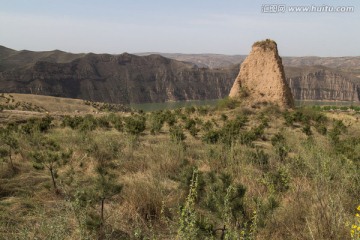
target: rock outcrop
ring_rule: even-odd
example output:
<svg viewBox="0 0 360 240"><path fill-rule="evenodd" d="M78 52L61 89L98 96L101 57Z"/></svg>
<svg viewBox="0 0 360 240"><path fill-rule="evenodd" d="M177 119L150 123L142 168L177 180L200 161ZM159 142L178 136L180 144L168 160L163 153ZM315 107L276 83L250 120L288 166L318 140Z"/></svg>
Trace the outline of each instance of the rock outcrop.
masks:
<svg viewBox="0 0 360 240"><path fill-rule="evenodd" d="M264 41L256 42L252 47L252 51L241 65L240 72L234 83L229 95L232 98L236 98L251 104L264 103L273 103L278 105L283 108L287 108L295 106L292 94L286 80L281 58L279 57L276 43L273 41L268 39Z"/></svg>

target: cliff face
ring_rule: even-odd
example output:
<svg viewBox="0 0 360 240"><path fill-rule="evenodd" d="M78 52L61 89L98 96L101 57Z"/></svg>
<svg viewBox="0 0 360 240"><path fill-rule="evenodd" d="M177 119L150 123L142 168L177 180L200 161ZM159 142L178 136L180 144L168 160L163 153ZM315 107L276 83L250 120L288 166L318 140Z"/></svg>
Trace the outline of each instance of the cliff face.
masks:
<svg viewBox="0 0 360 240"><path fill-rule="evenodd" d="M251 104L265 102L270 102L278 105L283 108L292 107L294 106L294 100L285 78L285 75L281 59L278 53L277 46L275 42L271 40L264 40L266 41L256 42L253 46L251 52L241 65L240 73L236 79L230 92L229 96L233 98L237 98L243 101L247 101Z"/></svg>
<svg viewBox="0 0 360 240"><path fill-rule="evenodd" d="M358 86L347 78L347 77L331 69L323 67L290 68L290 66L287 70L287 80L291 89L293 95L295 99L300 100L315 100L330 101L334 100L343 101L359 101L359 95Z"/></svg>
<svg viewBox="0 0 360 240"><path fill-rule="evenodd" d="M219 70L198 68L192 64L169 59L156 55L141 57L125 53L117 56L105 54L98 55L90 54L66 63L58 63L43 61L39 61L25 68L14 68L0 73L0 89L5 92L27 93L85 99L87 100L117 103L134 103L157 102L197 99L212 99L225 97L227 92L231 85L231 81L235 76L232 68Z"/></svg>

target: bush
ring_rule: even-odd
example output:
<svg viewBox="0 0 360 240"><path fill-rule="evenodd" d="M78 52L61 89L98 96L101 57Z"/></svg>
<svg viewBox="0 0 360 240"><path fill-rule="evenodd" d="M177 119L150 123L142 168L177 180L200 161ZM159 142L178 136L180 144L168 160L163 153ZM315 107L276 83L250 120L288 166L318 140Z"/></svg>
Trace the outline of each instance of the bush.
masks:
<svg viewBox="0 0 360 240"><path fill-rule="evenodd" d="M331 131L329 131L329 136L332 142L336 144L337 143L340 141L339 135L342 133L346 132L346 127L341 120L334 120L333 125L333 127Z"/></svg>
<svg viewBox="0 0 360 240"><path fill-rule="evenodd" d="M172 128L171 126L169 133L170 131L170 134L171 140L177 143L181 142L186 139L186 137L181 127L179 126L173 126Z"/></svg>
<svg viewBox="0 0 360 240"><path fill-rule="evenodd" d="M97 120L95 119L93 115L87 114L88 115L84 116L82 120L76 128L83 132L91 131L95 130L98 124Z"/></svg>
<svg viewBox="0 0 360 240"><path fill-rule="evenodd" d="M271 142L273 146L276 146L278 144L284 144L285 142L285 137L280 133L275 134L271 139Z"/></svg>
<svg viewBox="0 0 360 240"><path fill-rule="evenodd" d="M209 121L206 121L203 125L203 129L204 131L208 131L212 129L213 129L213 123L212 122L208 120Z"/></svg>
<svg viewBox="0 0 360 240"><path fill-rule="evenodd" d="M125 118L124 120L125 122L125 128L127 132L133 135L138 135L144 131L146 127L146 118L142 116L136 115L134 116Z"/></svg>
<svg viewBox="0 0 360 240"><path fill-rule="evenodd" d="M193 114L196 110L194 106L189 106L185 107L185 113L191 115L189 114Z"/></svg>
<svg viewBox="0 0 360 240"><path fill-rule="evenodd" d="M163 116L162 116L164 120L170 127L174 125L177 121L175 114L173 114L170 110L166 110L163 114Z"/></svg>
<svg viewBox="0 0 360 240"><path fill-rule="evenodd" d="M202 138L203 141L207 143L213 144L217 143L220 137L220 133L218 131L214 130L210 130L204 134Z"/></svg>
<svg viewBox="0 0 360 240"><path fill-rule="evenodd" d="M194 120L190 118L191 119L188 119L186 120L184 128L188 130L192 129L191 128L196 126L196 124L195 120Z"/></svg>
<svg viewBox="0 0 360 240"><path fill-rule="evenodd" d="M256 151L254 152L250 152L249 155L250 161L262 167L267 167L267 166L269 162L269 155L267 154L261 149L256 148Z"/></svg>
<svg viewBox="0 0 360 240"><path fill-rule="evenodd" d="M322 135L326 135L327 131L327 127L322 123L318 123L315 125L315 129L318 130L316 131Z"/></svg>
<svg viewBox="0 0 360 240"><path fill-rule="evenodd" d="M107 117L107 118L112 125L117 131L122 132L123 130L123 125L122 118L114 113L110 113Z"/></svg>
<svg viewBox="0 0 360 240"><path fill-rule="evenodd" d="M220 109L233 109L237 107L239 103L235 99L228 97L225 98L220 100L219 101L217 104L217 108Z"/></svg>
<svg viewBox="0 0 360 240"><path fill-rule="evenodd" d="M197 112L201 115L207 115L209 112L209 107L207 106L201 106L197 107Z"/></svg>
<svg viewBox="0 0 360 240"><path fill-rule="evenodd" d="M306 124L302 129L302 130L307 136L311 136L312 134L311 128L309 124Z"/></svg>
<svg viewBox="0 0 360 240"><path fill-rule="evenodd" d="M164 116L160 110L159 112L155 112L150 115L150 130L151 134L155 134L160 132L163 126L165 120Z"/></svg>
<svg viewBox="0 0 360 240"><path fill-rule="evenodd" d="M34 132L47 132L52 126L53 117L47 116L46 117L40 118L33 118L29 119L26 123L21 126L22 131L27 134L30 134Z"/></svg>
<svg viewBox="0 0 360 240"><path fill-rule="evenodd" d="M228 116L226 114L221 114L221 120L225 122L226 120L227 122Z"/></svg>
<svg viewBox="0 0 360 240"><path fill-rule="evenodd" d="M98 118L97 119L97 125L102 128L105 129L109 129L111 128L108 116L102 116Z"/></svg>
<svg viewBox="0 0 360 240"><path fill-rule="evenodd" d="M242 127L246 124L248 120L246 116L237 116L236 119L229 121L227 121L224 125L221 130L221 138L223 143L230 144L236 139L239 137L240 137L240 131Z"/></svg>
<svg viewBox="0 0 360 240"><path fill-rule="evenodd" d="M284 136L280 133L278 133L274 135L271 140L273 147L274 145L275 151L281 161L283 161L287 155L289 151L289 150L286 144Z"/></svg>

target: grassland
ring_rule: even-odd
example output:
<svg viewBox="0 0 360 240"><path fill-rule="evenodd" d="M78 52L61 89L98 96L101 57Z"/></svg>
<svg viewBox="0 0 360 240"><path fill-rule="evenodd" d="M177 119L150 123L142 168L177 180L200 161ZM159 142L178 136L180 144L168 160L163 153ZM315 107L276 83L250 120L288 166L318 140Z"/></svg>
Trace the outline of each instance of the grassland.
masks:
<svg viewBox="0 0 360 240"><path fill-rule="evenodd" d="M0 239L358 239L355 231L351 237L351 229L356 220L356 209L360 203L360 130L357 111L332 111L328 109L308 107L285 111L271 105L246 107L225 99L216 107L187 107L170 111L94 114L84 102L69 111L79 110L81 104L90 111L82 110L76 114L56 114L56 107L51 112L49 105L43 107L46 111L23 119L3 118L1 130L0 163ZM15 96L16 101L26 101Z"/></svg>

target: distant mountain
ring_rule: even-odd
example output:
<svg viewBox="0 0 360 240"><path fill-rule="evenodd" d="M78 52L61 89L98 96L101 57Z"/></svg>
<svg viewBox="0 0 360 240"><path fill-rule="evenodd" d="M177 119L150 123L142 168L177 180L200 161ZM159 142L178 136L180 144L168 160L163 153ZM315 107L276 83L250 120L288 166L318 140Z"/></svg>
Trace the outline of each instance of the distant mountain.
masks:
<svg viewBox="0 0 360 240"><path fill-rule="evenodd" d="M145 56L151 54L158 54L168 58L175 59L175 60L189 62L195 64L199 67L214 68L221 68L228 67L232 65L239 64L246 58L246 55L234 55L212 54L191 54L171 53L136 53L136 55L143 56Z"/></svg>
<svg viewBox="0 0 360 240"><path fill-rule="evenodd" d="M247 55L235 55L213 54L192 54L170 53L136 53L136 55L145 56L151 54L158 54L168 58L174 59L176 60L190 62L199 66L200 67L217 68L221 68L236 64L240 64L243 62ZM282 57L283 64L284 66L299 67L319 65L332 68L337 68L348 69L346 68L356 69L360 71L360 56L348 57L324 57L306 56L304 57Z"/></svg>
<svg viewBox="0 0 360 240"><path fill-rule="evenodd" d="M95 101L118 103L134 103L157 102L202 99L211 99L222 98L227 95L232 81L236 75L236 70L231 67L221 70L200 68L193 64L170 59L157 55L152 55L141 57L126 53L118 55L100 54L71 54L58 51L44 52L37 53L28 51L10 52L4 48L0 64L0 88L2 92L26 93L83 99Z"/></svg>
<svg viewBox="0 0 360 240"><path fill-rule="evenodd" d="M0 46L0 92L26 93L82 99L101 102L122 103L137 103L210 99L222 98L228 95L231 87L239 71L239 65L246 56L242 55L231 56L215 54L161 54L150 54L146 53L135 55L126 53L118 55L102 54L73 54L57 50L44 52L18 51ZM296 99L313 100L330 100L357 101L359 93L360 71L360 57L330 58L307 57L291 58L284 57L283 61L287 80ZM321 62L322 66L314 65Z"/></svg>
<svg viewBox="0 0 360 240"><path fill-rule="evenodd" d="M39 61L45 61L55 63L66 63L83 56L86 54L76 54L64 52L59 50L49 51L38 52L30 51L26 50L18 51L1 46L0 47L0 71L5 71L14 69L30 67L34 64Z"/></svg>

